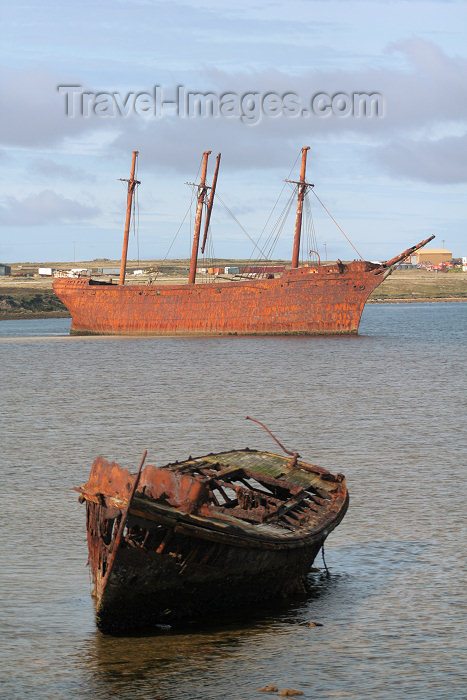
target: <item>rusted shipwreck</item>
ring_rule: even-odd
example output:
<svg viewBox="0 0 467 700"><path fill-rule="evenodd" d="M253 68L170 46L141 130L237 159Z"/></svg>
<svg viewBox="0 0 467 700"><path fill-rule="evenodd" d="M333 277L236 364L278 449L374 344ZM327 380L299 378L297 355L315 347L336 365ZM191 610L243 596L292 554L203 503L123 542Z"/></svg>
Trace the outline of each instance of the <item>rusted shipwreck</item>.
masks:
<svg viewBox="0 0 467 700"><path fill-rule="evenodd" d="M94 462L87 484L75 487L86 506L88 547L98 627L104 632L120 633L167 623L171 624L212 618L213 613L233 610L270 599L287 597L304 589L306 575L327 536L342 521L348 506L348 494L344 477L303 461L296 455L288 457L249 448L194 458L160 467L148 465L143 468L145 453L137 475L100 457Z"/></svg>
<svg viewBox="0 0 467 700"><path fill-rule="evenodd" d="M133 154L131 173L128 183L127 208L119 283L95 279L55 279L53 286L54 292L69 310L72 318L71 334L188 335L228 335L345 334L357 334L364 306L369 296L399 262L434 238L430 237L385 262L373 263L362 259L347 263L321 264L317 251L308 251L317 257L313 264L299 264L302 256L302 221L306 193L314 186L306 181L306 161L308 148L302 148L300 177L298 181L287 181L296 187L297 205L291 266L279 274L263 260L256 272L221 280L213 278L211 283L196 283L197 267L203 211L206 210L201 252L206 246L220 163L219 153L211 187L205 184L209 151L204 152L197 202L188 284L165 284L131 285L125 284L129 232L134 192L139 182L135 177L137 150Z"/></svg>

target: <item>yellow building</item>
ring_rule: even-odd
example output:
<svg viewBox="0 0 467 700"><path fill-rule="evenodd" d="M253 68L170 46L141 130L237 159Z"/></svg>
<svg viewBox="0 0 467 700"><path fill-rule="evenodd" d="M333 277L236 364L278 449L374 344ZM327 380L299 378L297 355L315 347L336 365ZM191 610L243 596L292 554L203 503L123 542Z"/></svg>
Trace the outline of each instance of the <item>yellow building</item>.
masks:
<svg viewBox="0 0 467 700"><path fill-rule="evenodd" d="M452 252L445 249L423 248L417 251L412 255L410 260L412 264L429 263L433 265L438 265L444 262L450 262L452 258Z"/></svg>

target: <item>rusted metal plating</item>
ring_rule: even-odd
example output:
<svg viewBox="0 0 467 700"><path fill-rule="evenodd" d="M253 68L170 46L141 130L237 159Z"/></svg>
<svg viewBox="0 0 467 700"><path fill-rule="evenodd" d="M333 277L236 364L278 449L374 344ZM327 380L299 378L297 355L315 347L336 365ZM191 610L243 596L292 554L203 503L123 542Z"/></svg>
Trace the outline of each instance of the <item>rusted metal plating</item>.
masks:
<svg viewBox="0 0 467 700"><path fill-rule="evenodd" d="M383 276L374 276L379 265L357 261L350 264L303 267L288 270L273 279L248 279L220 284L123 286L96 283L82 279L55 279L54 291L72 313L71 333L156 335L296 334L351 334L357 332L364 305L369 295L383 280Z"/></svg>
<svg viewBox="0 0 467 700"><path fill-rule="evenodd" d="M126 525L132 501L139 483L142 469L147 455L147 450L145 450L129 496L127 504L121 514L119 526L115 536L115 540L113 546L111 556L108 562L107 570L102 583L103 588L104 588L110 576L120 545L124 529Z"/></svg>
<svg viewBox="0 0 467 700"><path fill-rule="evenodd" d="M54 290L72 314L71 333L83 334L179 335L280 334L353 334L357 333L364 304L371 293L392 269L387 263L378 264L362 261L343 263L290 269L274 279L249 279L221 284L124 286L109 284L97 284L93 280L57 278L54 282ZM399 261L429 241L431 237L392 259Z"/></svg>

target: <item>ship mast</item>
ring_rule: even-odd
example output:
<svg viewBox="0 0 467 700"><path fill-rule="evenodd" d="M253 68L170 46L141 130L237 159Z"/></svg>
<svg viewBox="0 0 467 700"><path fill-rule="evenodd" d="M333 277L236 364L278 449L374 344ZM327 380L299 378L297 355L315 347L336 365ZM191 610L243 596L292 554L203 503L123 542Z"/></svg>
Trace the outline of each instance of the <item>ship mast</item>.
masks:
<svg viewBox="0 0 467 700"><path fill-rule="evenodd" d="M204 254L206 244L210 221L213 205L216 187L221 156L220 152L217 157L215 170L211 187L211 191L206 214L205 226L204 230L203 239L200 252Z"/></svg>
<svg viewBox="0 0 467 700"><path fill-rule="evenodd" d="M120 273L119 284L124 286L127 259L127 255L131 213L133 194L137 184L141 184L134 178L136 162L139 151L133 151L130 179L119 178L123 181L128 181L127 207L123 246Z"/></svg>
<svg viewBox="0 0 467 700"><path fill-rule="evenodd" d="M200 185L198 187L198 201L196 215L191 259L188 283L193 284L195 283L197 260L198 257L199 241L203 206L207 189L205 184L208 158L211 152L212 151L205 151L203 155L203 161Z"/></svg>
<svg viewBox="0 0 467 700"><path fill-rule="evenodd" d="M298 185L298 191L297 208L295 228L293 250L291 268L297 268L299 261L300 244L302 224L303 203L307 188L311 185L305 181L307 152L310 147L304 147L301 149L302 155L300 178L298 182L294 183ZM295 181L286 180L290 183Z"/></svg>

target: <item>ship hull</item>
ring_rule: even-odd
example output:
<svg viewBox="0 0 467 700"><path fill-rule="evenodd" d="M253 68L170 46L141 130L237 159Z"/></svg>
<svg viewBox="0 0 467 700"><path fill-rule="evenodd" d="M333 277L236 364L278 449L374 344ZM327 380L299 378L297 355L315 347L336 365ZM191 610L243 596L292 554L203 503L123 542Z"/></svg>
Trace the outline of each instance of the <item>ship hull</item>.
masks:
<svg viewBox="0 0 467 700"><path fill-rule="evenodd" d="M78 279L57 279L54 283L54 291L72 314L71 334L183 335L235 335L356 334L365 303L369 295L385 279L379 266L361 260L345 265L306 267L288 270L276 279L256 279L215 284L169 285L152 284L136 286L97 283L92 280Z"/></svg>

